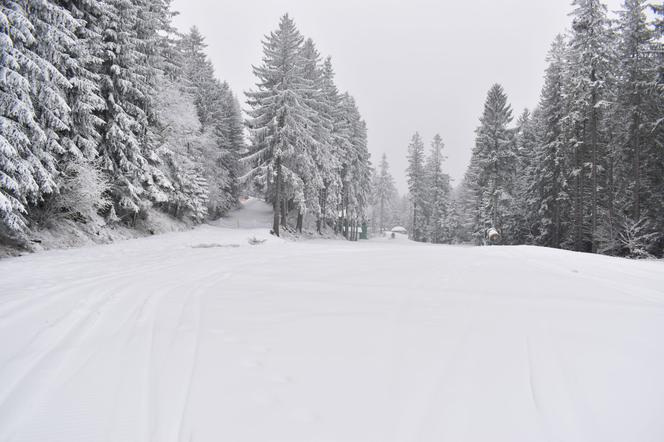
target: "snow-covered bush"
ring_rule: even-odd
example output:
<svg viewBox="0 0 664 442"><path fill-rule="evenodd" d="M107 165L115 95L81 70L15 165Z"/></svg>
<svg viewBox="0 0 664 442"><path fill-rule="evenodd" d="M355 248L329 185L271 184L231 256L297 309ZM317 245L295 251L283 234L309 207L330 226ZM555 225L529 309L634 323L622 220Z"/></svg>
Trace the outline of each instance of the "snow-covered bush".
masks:
<svg viewBox="0 0 664 442"><path fill-rule="evenodd" d="M654 231L650 225L649 221L645 218L641 218L640 220L636 221L628 219L623 222L621 231L618 234L618 240L626 252L628 257L635 258L650 258L652 255L649 250L649 246L654 243L662 233Z"/></svg>
<svg viewBox="0 0 664 442"><path fill-rule="evenodd" d="M599 247L598 252L605 254L635 258L650 258L654 256L651 248L663 234L654 230L648 219L644 217L636 221L628 217L626 217L614 223L608 220L600 225L596 237Z"/></svg>
<svg viewBox="0 0 664 442"><path fill-rule="evenodd" d="M105 212L111 207L112 203L108 193L110 186L108 178L95 163L82 159L77 159L68 163L64 170L60 180L60 190L58 194L54 195L49 205L50 211L54 216L89 219L99 212Z"/></svg>

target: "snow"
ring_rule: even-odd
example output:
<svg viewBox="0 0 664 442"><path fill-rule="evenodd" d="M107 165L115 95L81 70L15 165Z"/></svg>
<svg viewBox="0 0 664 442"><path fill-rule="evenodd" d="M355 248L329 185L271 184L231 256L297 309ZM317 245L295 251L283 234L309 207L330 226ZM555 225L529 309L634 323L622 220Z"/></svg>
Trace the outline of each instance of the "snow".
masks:
<svg viewBox="0 0 664 442"><path fill-rule="evenodd" d="M268 235L269 205L249 199L242 209L218 225L106 245L47 252L0 261L0 441L224 441L241 442L536 441L661 442L664 438L664 262L633 261L533 247L451 247L381 239L353 243L329 240L290 242Z"/></svg>

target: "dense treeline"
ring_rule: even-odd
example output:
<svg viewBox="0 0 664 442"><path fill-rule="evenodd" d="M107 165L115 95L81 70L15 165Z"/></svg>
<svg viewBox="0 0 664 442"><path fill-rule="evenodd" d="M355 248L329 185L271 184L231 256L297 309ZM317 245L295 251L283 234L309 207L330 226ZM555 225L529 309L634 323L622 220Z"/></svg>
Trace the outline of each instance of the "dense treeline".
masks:
<svg viewBox="0 0 664 442"><path fill-rule="evenodd" d="M372 191L368 216L370 224L370 231L374 235L381 235L395 227L411 226L412 220L412 205L408 195L400 195L396 188L395 181L391 172L386 153L383 154L376 170L373 171L372 182ZM442 162L443 157L441 157L441 166ZM442 149L442 141L440 146Z"/></svg>
<svg viewBox="0 0 664 442"><path fill-rule="evenodd" d="M246 93L250 108L247 123L250 133L249 152L241 160L250 169L243 178L255 191L263 194L274 206L273 233L280 235L280 227L291 228L289 221L295 223L295 230L302 231L305 216L308 212L315 219L318 233L329 227L351 239L357 239L359 224L366 219L366 208L370 200L372 171L367 148L367 128L351 95L339 92L334 82L334 74L330 57L322 60L313 41L302 36L289 16L285 15L281 20L278 29L265 36L262 63L253 68L257 81L255 90Z"/></svg>
<svg viewBox="0 0 664 442"><path fill-rule="evenodd" d="M459 212L449 219L450 227L458 222L453 241L484 242L487 228L494 227L501 233L503 244L529 244L624 256L662 256L664 245L664 52L661 6L649 8L644 0L626 0L616 19L609 19L606 6L598 0L574 0L571 32L557 36L548 55L548 65L539 103L533 112L524 111L513 126L512 110L502 86L494 84L487 96L470 163L455 199ZM426 225L426 199L416 183L410 185L411 199L415 208L413 235L417 240L430 240L422 234ZM416 176L417 161L413 152L414 138L410 152L410 176Z"/></svg>
<svg viewBox="0 0 664 442"><path fill-rule="evenodd" d="M417 132L412 138L408 150L408 160L407 179L412 212L411 229L411 237L416 241L423 241L437 243L450 243L453 238L453 232L449 227L455 224L450 220L450 215L454 213L453 203L450 197L451 188L449 175L443 172L442 164L445 158L442 152L444 147L441 136L436 134L432 140L430 154L426 157L424 143Z"/></svg>
<svg viewBox="0 0 664 442"><path fill-rule="evenodd" d="M186 35L178 35L171 25L172 12L168 0L5 0L0 6L0 208L0 238L21 242L31 230L63 217L83 222L99 213L109 223L120 222L132 226L155 208L179 218L197 221L221 215L236 204L238 193L238 158L244 149L243 124L239 106L228 85L216 79L211 63L204 54L205 43L196 28Z"/></svg>

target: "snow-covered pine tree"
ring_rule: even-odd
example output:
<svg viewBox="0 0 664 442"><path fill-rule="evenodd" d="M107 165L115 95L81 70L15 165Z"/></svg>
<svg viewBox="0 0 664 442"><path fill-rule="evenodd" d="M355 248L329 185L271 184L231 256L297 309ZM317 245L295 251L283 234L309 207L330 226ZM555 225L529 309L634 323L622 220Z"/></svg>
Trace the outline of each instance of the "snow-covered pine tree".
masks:
<svg viewBox="0 0 664 442"><path fill-rule="evenodd" d="M303 76L302 47L304 40L289 15L284 15L280 21L278 29L266 36L263 45L263 59L261 65L252 69L258 80L257 89L246 93L250 109L247 123L251 137L250 152L242 160L252 168L247 176L262 188L267 198L272 200L274 211L273 231L278 237L280 225L286 223L286 203L290 200L303 201L303 179L295 173L295 165L302 164L309 166L315 164L310 156L310 150L317 142L310 130L314 123L314 112L306 103L305 97L312 86Z"/></svg>
<svg viewBox="0 0 664 442"><path fill-rule="evenodd" d="M394 179L389 171L389 165L386 154L384 152L378 167L378 172L374 175L373 184L374 220L376 223L376 228L378 232L383 233L392 219L391 215L396 202L395 199L397 195Z"/></svg>
<svg viewBox="0 0 664 442"><path fill-rule="evenodd" d="M321 219L317 223L317 228L320 234L330 220L336 220L338 216L338 210L341 204L342 183L341 178L341 162L343 153L348 149L349 128L341 104L341 98L338 90L334 82L334 73L331 58L327 57L323 63L321 71L321 85L322 99L325 103L325 108L328 113L327 118L330 125L329 138L324 149L325 157L329 156L329 160L324 164L321 172L323 184L320 194Z"/></svg>
<svg viewBox="0 0 664 442"><path fill-rule="evenodd" d="M451 194L450 196L446 214L441 224L441 233L444 243L454 244L463 242L461 235L462 233L461 218L456 197Z"/></svg>
<svg viewBox="0 0 664 442"><path fill-rule="evenodd" d="M566 144L563 122L566 110L563 86L565 81L565 62L567 47L564 37L559 34L552 44L547 59L548 63L539 102L539 137L534 159L535 173L528 189L528 196L533 205L528 204L538 215L536 243L545 246L559 248L563 241L569 221L569 197L567 193Z"/></svg>
<svg viewBox="0 0 664 442"><path fill-rule="evenodd" d="M98 155L97 149L101 139L100 130L104 123L100 117L105 107L105 103L100 94L100 78L97 73L100 64L102 31L100 24L104 8L100 0L58 0L54 2L66 9L76 21L76 26L73 32L75 39L68 47L67 58L60 54L62 71L69 81L70 86L66 93L66 100L71 111L68 124L69 128L63 143L66 153L60 161L68 162L72 157L83 157L89 161L93 161Z"/></svg>
<svg viewBox="0 0 664 442"><path fill-rule="evenodd" d="M664 195L664 118L659 117L651 126L653 144L651 150L650 164L651 168L649 173L650 179L650 191L653 196L648 203L648 211L652 214L650 218L654 221L657 232L664 232L664 201L655 195ZM651 95L660 116L664 114L664 3L655 3L650 6L655 15L653 22L654 34L654 40L652 44L652 52L658 67L657 71L658 75L653 87L656 93ZM664 235L660 235L658 239L651 242L651 246L654 250L654 254L660 257L664 255Z"/></svg>
<svg viewBox="0 0 664 442"><path fill-rule="evenodd" d="M513 210L507 216L508 224L512 226L512 242L517 244L532 243L539 223L537 212L538 198L530 193L532 183L538 179L536 150L539 143L541 119L540 111L537 107L532 113L527 108L518 116L515 130L515 134L516 174L515 173L513 191L514 199Z"/></svg>
<svg viewBox="0 0 664 442"><path fill-rule="evenodd" d="M25 212L28 203L37 203L44 195L57 191L55 180L55 160L45 132L42 128L33 94L45 81L49 81L49 73L58 74L53 67L34 50L37 40L36 30L30 19L24 2L6 0L0 6L0 48L2 55L0 59L0 139L0 222L0 233L4 236L16 236L21 234L26 226Z"/></svg>
<svg viewBox="0 0 664 442"><path fill-rule="evenodd" d="M44 142L48 148L34 144L32 148L51 151L55 158L57 192L53 192L39 204L31 207L29 216L34 220L43 221L61 216L73 218L90 217L96 210L108 207L103 200L96 204L91 199L81 196L81 190L70 184L83 181L103 183L106 179L95 163L100 136L99 129L104 122L96 115L104 109L104 101L99 95L99 78L94 72L97 68L94 51L98 46L100 37L94 23L86 24L92 12L99 14L98 2L42 1L31 3L29 17L35 28L35 33L49 38L38 38L34 45L34 50L44 62L41 69L44 74L39 82L33 84L33 100L40 124L46 135Z"/></svg>
<svg viewBox="0 0 664 442"><path fill-rule="evenodd" d="M222 216L237 206L240 193L239 177L241 173L241 166L238 159L245 149L243 118L239 104L227 83L216 81L219 92L218 114L220 119L214 123L212 134L214 135L216 149L212 150L209 157L205 161L211 165L206 179L213 184L211 191L210 206L210 214L215 218Z"/></svg>
<svg viewBox="0 0 664 442"><path fill-rule="evenodd" d="M202 144L203 149L197 161L203 169L208 185L208 212L211 217L218 218L237 205L240 189L238 178L242 174L238 159L244 149L244 129L239 105L228 84L217 79L211 62L204 51L206 46L204 38L194 26L176 45L179 55L181 89L184 93L192 97L201 126L201 130L208 141Z"/></svg>
<svg viewBox="0 0 664 442"><path fill-rule="evenodd" d="M310 146L304 158L313 160L312 164L297 163L295 171L303 179L304 199L297 207L298 211L296 229L302 232L303 218L305 211L311 211L317 220L321 220L322 212L320 201L320 195L324 188L324 181L326 177L334 167L335 160L331 135L332 125L332 115L323 90L323 74L320 56L313 40L309 38L304 42L301 53L301 58L303 65L303 70L302 74L309 87L303 93L306 105L313 111L311 115L312 125L310 131L316 143Z"/></svg>
<svg viewBox="0 0 664 442"><path fill-rule="evenodd" d="M442 152L444 145L442 139L439 134L435 134L431 146L431 150L425 164L425 181L426 185L425 190L427 194L426 198L428 205L428 224L426 233L428 241L435 243L449 242L452 239L445 235L447 218L450 201L450 179L448 175L443 172L442 164L445 158Z"/></svg>
<svg viewBox="0 0 664 442"><path fill-rule="evenodd" d="M480 241L484 236L484 230L489 227L497 228L505 242L513 242L513 226L509 224L509 218L514 208L514 182L517 163L515 151L513 131L507 127L512 119L512 111L502 86L494 84L488 93L479 126L476 131L476 140L471 159L470 169L465 178L469 191L468 197L472 200L470 210L479 211L471 216L473 223L471 227L472 234Z"/></svg>
<svg viewBox="0 0 664 442"><path fill-rule="evenodd" d="M341 153L341 178L342 185L341 228L347 239L357 240L360 224L366 221L366 212L371 195L371 178L372 170L367 143L367 128L354 99L350 94L344 93L341 97L340 105L342 109L348 130L347 135L346 150Z"/></svg>
<svg viewBox="0 0 664 442"><path fill-rule="evenodd" d="M662 117L662 90L658 88L658 59L653 49L657 43L654 29L650 26L646 12L646 2L642 0L625 0L617 24L618 31L617 72L612 94L614 104L608 117L614 133L610 140L610 147L615 156L615 172L610 166L613 194L610 203L616 202L609 207L606 223L612 223L604 228L603 242L615 253L622 253L618 248L624 247L619 238L623 229L638 225L641 232L645 234L661 232L662 225L655 221L662 212L661 198L657 196L657 183L661 187L663 167L662 147L657 145L656 138L658 122ZM658 235L649 236L652 241L650 253L655 251Z"/></svg>
<svg viewBox="0 0 664 442"><path fill-rule="evenodd" d="M106 108L102 116L105 122L102 131L102 141L99 147L99 155L102 167L111 178L111 191L115 204L114 211L126 222L133 224L139 214L153 201L159 203L166 201L170 184L157 167L160 162L152 139L151 128L154 113L152 97L156 95L154 88L158 73L151 59L151 35L145 33L149 29L154 29L152 25L144 22L139 11L141 4L127 0L105 0L101 26L103 30L100 72L101 80L101 93L106 102Z"/></svg>
<svg viewBox="0 0 664 442"><path fill-rule="evenodd" d="M182 37L178 44L182 59L182 69L184 82L183 89L192 94L195 102L198 116L204 130L211 128L221 118L219 102L221 98L220 85L214 75L214 67L204 51L207 46L204 38L197 27L192 27L189 32Z"/></svg>
<svg viewBox="0 0 664 442"><path fill-rule="evenodd" d="M455 236L462 242L473 242L480 244L483 240L484 236L483 231L484 227L484 223L481 217L481 198L479 156L475 154L478 146L475 146L468 166L454 198L456 205L459 210L459 230Z"/></svg>
<svg viewBox="0 0 664 442"><path fill-rule="evenodd" d="M66 96L73 85L70 81L74 76L74 71L82 71L73 53L81 46L75 34L80 25L67 10L51 1L41 1L25 3L25 8L28 12L28 18L33 25L35 35L43 38L37 38L31 48L37 56L37 67L42 74L32 85L33 102L38 121L46 136L43 146L33 144L32 148L42 151L50 151L52 155L63 156L68 150L70 155L82 156L81 152L68 136L71 129L71 110Z"/></svg>
<svg viewBox="0 0 664 442"><path fill-rule="evenodd" d="M172 9L172 0L153 0L147 4L151 7L155 23L152 27L157 31L154 37L153 52L156 56L154 60L155 65L168 80L174 81L182 78L183 62L179 46L181 35L172 23L174 17L178 15L178 12Z"/></svg>
<svg viewBox="0 0 664 442"><path fill-rule="evenodd" d="M412 238L416 241L425 241L426 237L427 223L426 208L427 210L427 187L425 170L424 145L419 133L416 132L411 139L408 149L408 167L406 171L409 191L413 207L412 220Z"/></svg>
<svg viewBox="0 0 664 442"><path fill-rule="evenodd" d="M197 117L196 109L191 96L181 91L177 84L164 78L161 83L157 100L157 116L160 122L156 132L159 148L159 154L164 163L162 168L174 188L169 194L168 200L160 204L161 208L170 215L180 219L189 219L193 221L203 221L207 216L209 193L204 166L206 160L205 153L214 143L207 134L200 131L201 124Z"/></svg>
<svg viewBox="0 0 664 442"><path fill-rule="evenodd" d="M573 18L569 46L565 88L565 94L568 99L566 121L569 149L574 152L571 175L575 183L569 188L574 210L574 232L573 245L575 250L597 251L596 237L600 200L600 174L606 147L601 125L602 111L608 103L606 99L605 82L610 73L612 43L605 6L600 0L574 0L572 4L575 8L571 14Z"/></svg>

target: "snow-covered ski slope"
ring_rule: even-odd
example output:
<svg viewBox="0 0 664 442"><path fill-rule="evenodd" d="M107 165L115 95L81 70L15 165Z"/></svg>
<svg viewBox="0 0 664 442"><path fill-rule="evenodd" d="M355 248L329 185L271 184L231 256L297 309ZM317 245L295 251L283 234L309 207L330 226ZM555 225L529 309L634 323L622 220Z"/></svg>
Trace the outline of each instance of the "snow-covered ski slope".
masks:
<svg viewBox="0 0 664 442"><path fill-rule="evenodd" d="M456 247L423 245L401 240L287 242L268 236L269 208L256 201L225 224L236 228L205 226L193 231L127 241L111 245L50 252L0 261L0 441L91 441L358 442L463 441L664 442L664 265L660 262L640 262L530 247ZM249 237L268 241L250 246Z"/></svg>

